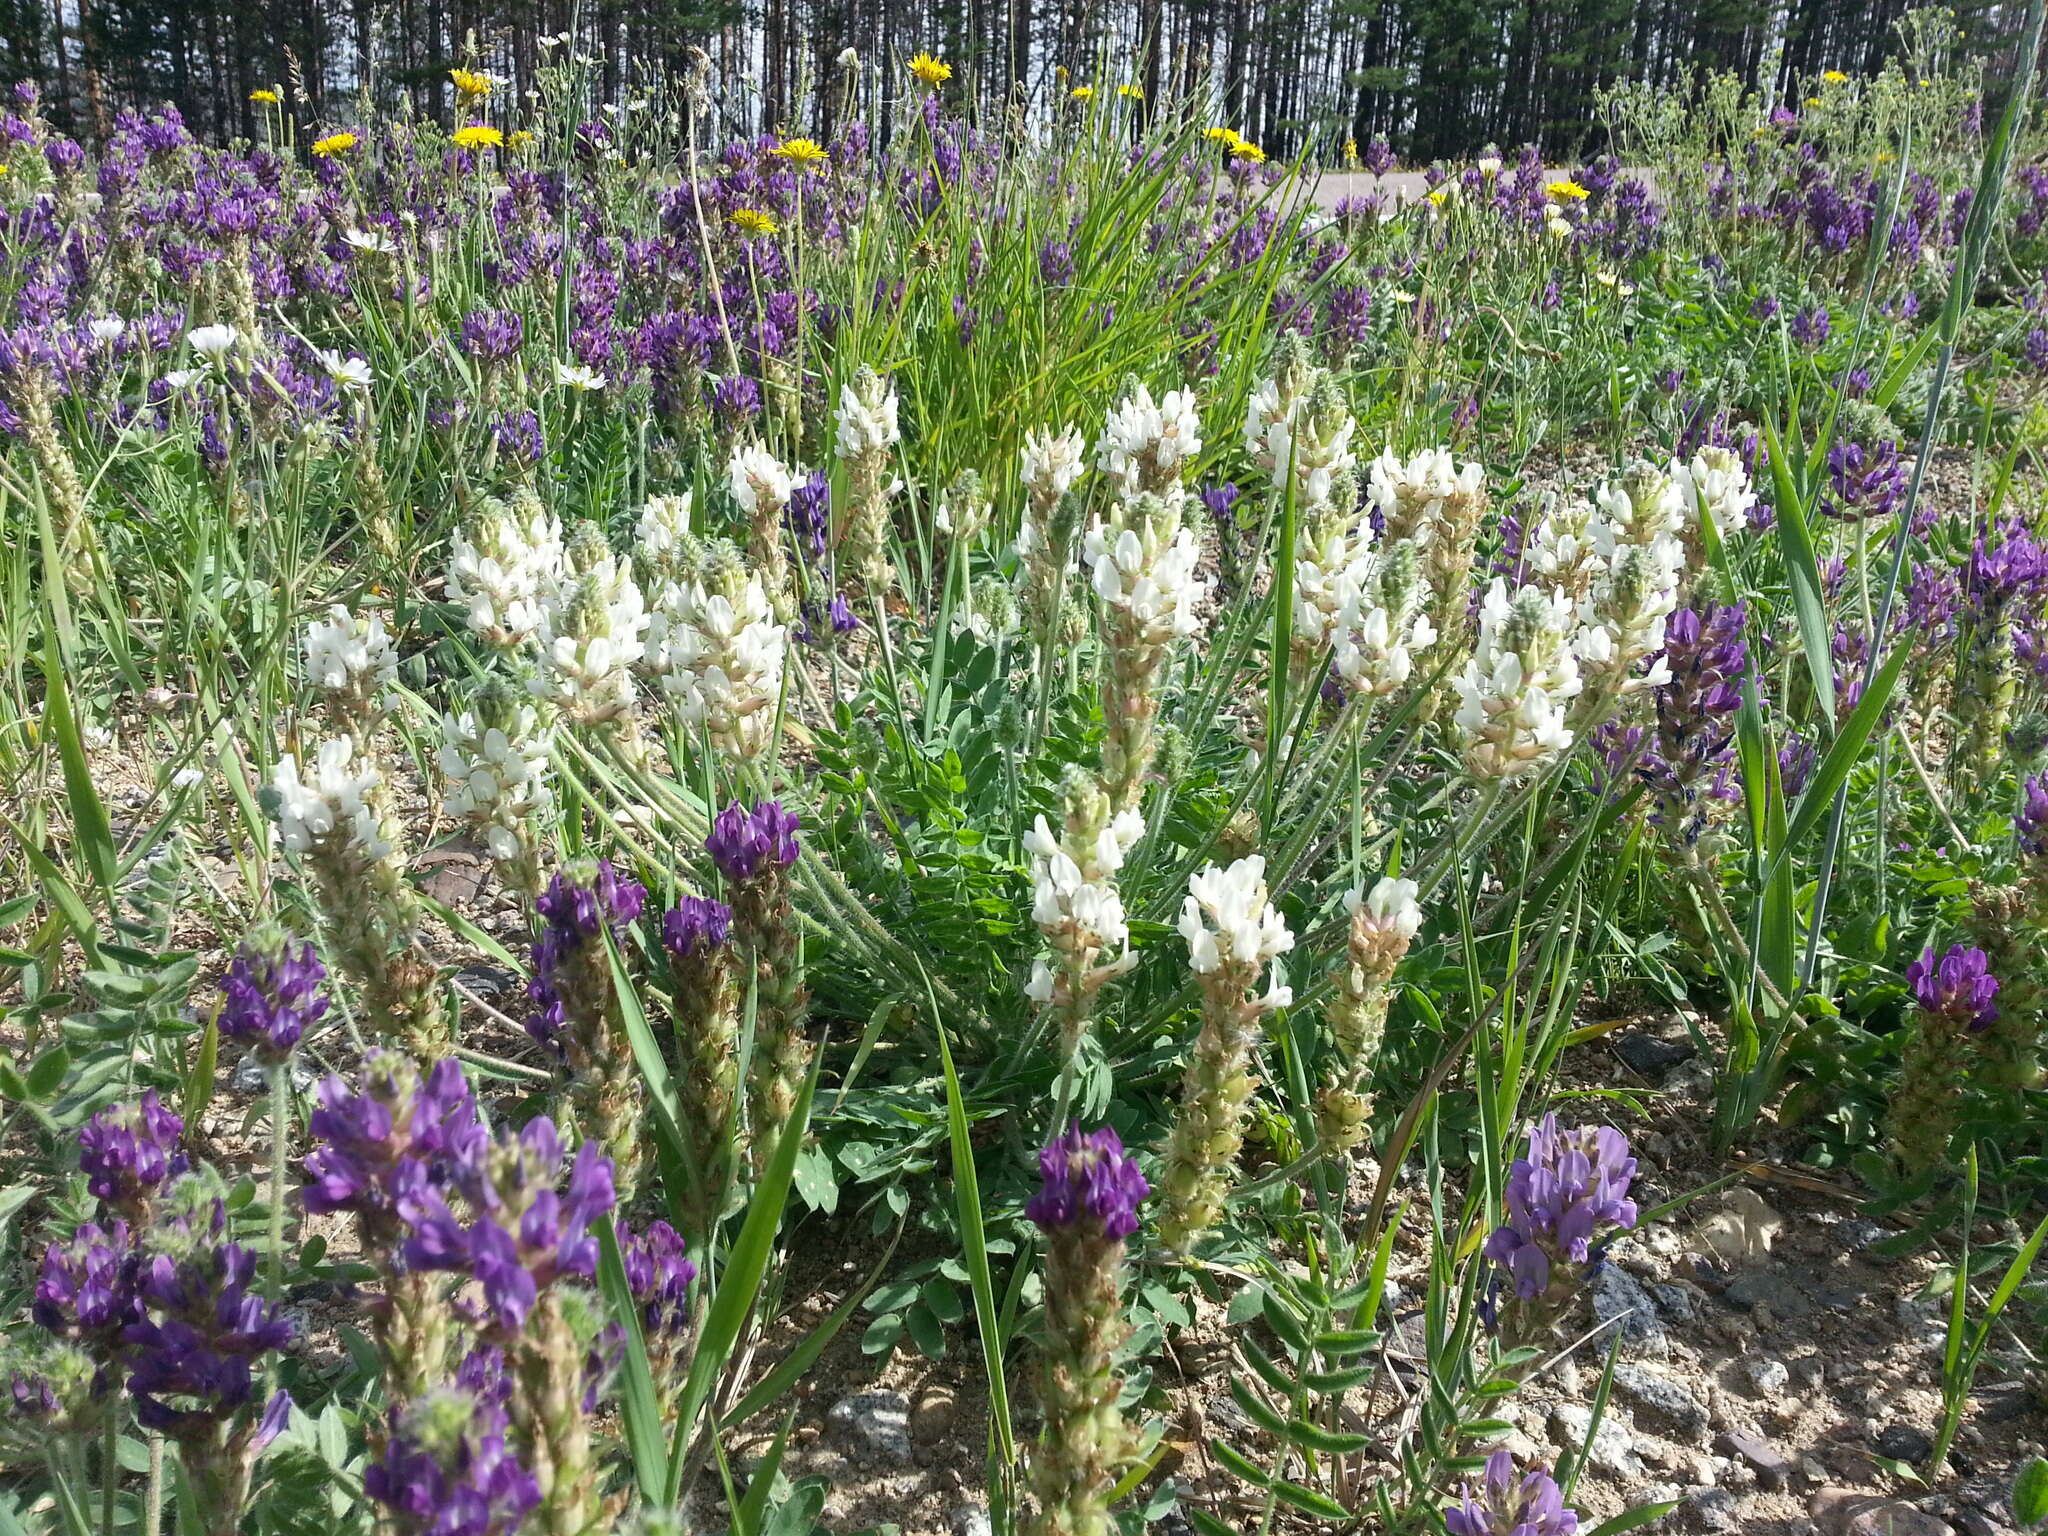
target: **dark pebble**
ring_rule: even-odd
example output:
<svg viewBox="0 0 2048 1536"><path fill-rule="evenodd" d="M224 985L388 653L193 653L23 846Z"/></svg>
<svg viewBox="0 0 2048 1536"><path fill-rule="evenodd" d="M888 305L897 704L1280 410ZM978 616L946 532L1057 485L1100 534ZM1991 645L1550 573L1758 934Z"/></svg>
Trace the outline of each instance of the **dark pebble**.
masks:
<svg viewBox="0 0 2048 1536"><path fill-rule="evenodd" d="M1657 1079L1672 1068L1694 1057L1698 1051L1690 1042L1672 1042L1638 1031L1630 1031L1615 1038L1612 1043L1616 1055L1633 1071L1646 1078Z"/></svg>
<svg viewBox="0 0 2048 1536"><path fill-rule="evenodd" d="M1879 1432L1871 1443L1880 1454L1894 1460L1916 1465L1927 1459L1933 1451L1933 1441L1927 1434L1909 1425L1891 1425Z"/></svg>

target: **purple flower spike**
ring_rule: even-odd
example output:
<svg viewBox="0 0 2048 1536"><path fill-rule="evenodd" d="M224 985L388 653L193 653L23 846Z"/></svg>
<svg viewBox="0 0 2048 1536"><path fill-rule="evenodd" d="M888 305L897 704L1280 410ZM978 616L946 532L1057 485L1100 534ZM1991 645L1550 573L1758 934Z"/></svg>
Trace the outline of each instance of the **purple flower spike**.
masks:
<svg viewBox="0 0 2048 1536"><path fill-rule="evenodd" d="M308 1120L315 1146L303 1163L308 1182L301 1193L306 1209L315 1215L348 1210L364 1220L369 1231L386 1243L396 1241L399 1205L410 1193L445 1180L450 1165L470 1155L487 1137L478 1118L475 1100L458 1062L443 1058L422 1074L404 1053L377 1050L366 1057L360 1089L332 1075L317 1088L318 1105Z"/></svg>
<svg viewBox="0 0 2048 1536"><path fill-rule="evenodd" d="M112 1106L95 1114L79 1133L80 1162L91 1193L108 1207L133 1218L141 1216L151 1195L169 1178L184 1171L186 1162L176 1146L185 1124L179 1115L162 1105L156 1090L147 1090L135 1104Z"/></svg>
<svg viewBox="0 0 2048 1536"><path fill-rule="evenodd" d="M722 947L729 941L732 915L731 907L715 899L685 896L675 908L664 914L662 921L662 943L669 953L679 959L690 959L702 953Z"/></svg>
<svg viewBox="0 0 2048 1536"><path fill-rule="evenodd" d="M1137 1207L1151 1191L1135 1161L1127 1155L1115 1130L1107 1125L1093 1133L1083 1133L1076 1122L1061 1136L1041 1149L1039 1160L1044 1183L1026 1207L1026 1215L1043 1229L1071 1226L1088 1219L1100 1221L1105 1238L1122 1241L1138 1230Z"/></svg>
<svg viewBox="0 0 2048 1536"><path fill-rule="evenodd" d="M536 905L545 925L532 950L533 975L526 990L535 1009L526 1022L529 1033L542 1045L553 1045L570 1016L562 988L572 963L587 945L608 928L615 936L640 916L646 905L646 888L639 882L619 876L608 860L581 861L556 874Z"/></svg>
<svg viewBox="0 0 2048 1536"><path fill-rule="evenodd" d="M62 1339L110 1342L133 1316L133 1296L129 1281L132 1249L129 1224L117 1218L104 1225L83 1223L64 1242L54 1242L44 1251L31 1312L39 1326Z"/></svg>
<svg viewBox="0 0 2048 1536"><path fill-rule="evenodd" d="M1506 1193L1507 1221L1486 1240L1484 1255L1504 1269L1518 1299L1531 1300L1544 1296L1551 1288L1553 1264L1567 1262L1582 1274L1598 1263L1599 1250L1614 1231L1634 1228L1639 1211L1627 1194L1636 1168L1625 1135L1610 1127L1584 1127L1568 1132L1560 1129L1554 1113L1530 1129L1528 1154L1512 1163Z"/></svg>
<svg viewBox="0 0 2048 1536"><path fill-rule="evenodd" d="M246 1042L265 1065L277 1065L288 1059L308 1028L323 1017L329 1003L318 991L327 974L310 941L295 944L287 934L254 935L243 944L223 981L218 1024L221 1037Z"/></svg>
<svg viewBox="0 0 2048 1536"><path fill-rule="evenodd" d="M1735 713L1740 709L1749 661L1744 633L1745 611L1739 604L1704 614L1689 608L1676 610L1667 622L1664 658L1671 679L1656 690L1656 736L1637 769L1661 802L1659 814L1675 834L1688 844L1698 839L1704 824L1701 817L1690 813L1701 780L1709 778L1731 758Z"/></svg>
<svg viewBox="0 0 2048 1536"><path fill-rule="evenodd" d="M466 315L461 324L462 349L468 356L482 362L492 363L506 361L518 352L523 342L523 320L518 314L499 310L477 310Z"/></svg>
<svg viewBox="0 0 2048 1536"><path fill-rule="evenodd" d="M641 1310L642 1327L649 1338L659 1335L681 1336L690 1323L689 1290L697 1275L696 1265L686 1256L683 1239L666 1221L654 1220L644 1234L634 1235L622 1221L616 1227L622 1263L631 1293Z"/></svg>
<svg viewBox="0 0 2048 1536"><path fill-rule="evenodd" d="M1922 1011L1931 1018L1961 1023L1971 1032L1981 1032L1995 1022L1999 1014L1995 1002L2001 984L1988 972L1988 957L1981 948L1953 945L1937 962L1931 945L1907 968L1906 981Z"/></svg>
<svg viewBox="0 0 2048 1536"><path fill-rule="evenodd" d="M140 1316L122 1328L122 1341L131 1364L129 1381L139 1423L181 1439L202 1439L216 1434L216 1425L254 1400L262 1357L291 1344L295 1329L276 1304L253 1292L258 1262L254 1252L226 1238L226 1210L213 1182L193 1174L177 1188L190 1191L189 1209L151 1231L153 1250L134 1277Z"/></svg>
<svg viewBox="0 0 2048 1536"><path fill-rule="evenodd" d="M1465 1485L1460 1502L1443 1512L1449 1536L1571 1536L1578 1530L1578 1513L1564 1506L1560 1488L1548 1473L1538 1467L1518 1477L1511 1453L1503 1449L1489 1456L1481 1486Z"/></svg>
<svg viewBox="0 0 2048 1536"><path fill-rule="evenodd" d="M393 1529L403 1536L512 1536L542 1498L537 1480L506 1445L507 1414L497 1402L458 1386L431 1391L394 1420L383 1458L363 1471L363 1490L385 1508Z"/></svg>
<svg viewBox="0 0 2048 1536"><path fill-rule="evenodd" d="M564 1148L552 1120L542 1116L528 1123L517 1135L474 1149L454 1175L476 1216L467 1226L455 1216L441 1190L428 1187L407 1193L399 1209L412 1231L403 1249L406 1263L423 1270L468 1272L481 1287L484 1309L481 1320L509 1333L522 1328L542 1290L566 1276L588 1279L595 1272L598 1244L589 1231L591 1223L614 1208L612 1163L589 1141L580 1146L569 1172L566 1193L559 1192Z"/></svg>
<svg viewBox="0 0 2048 1536"><path fill-rule="evenodd" d="M779 801L765 801L749 813L734 801L717 817L705 847L724 876L735 883L748 881L771 861L786 868L797 858L797 817L781 808Z"/></svg>
<svg viewBox="0 0 2048 1536"><path fill-rule="evenodd" d="M2030 859L2048 859L2048 774L2031 775L2024 781L2021 808L2015 819L2015 831L2021 852Z"/></svg>

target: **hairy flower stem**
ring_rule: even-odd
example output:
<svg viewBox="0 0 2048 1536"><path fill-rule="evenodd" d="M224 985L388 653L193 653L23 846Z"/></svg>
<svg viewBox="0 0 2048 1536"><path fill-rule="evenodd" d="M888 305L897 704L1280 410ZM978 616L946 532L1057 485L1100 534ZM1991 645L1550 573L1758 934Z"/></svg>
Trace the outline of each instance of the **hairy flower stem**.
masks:
<svg viewBox="0 0 2048 1536"><path fill-rule="evenodd" d="M386 1396L393 1404L404 1404L445 1383L450 1340L449 1311L438 1294L434 1275L398 1268L393 1261L383 1265L387 1279L384 1294L373 1313L373 1325L384 1369L382 1377Z"/></svg>
<svg viewBox="0 0 2048 1536"><path fill-rule="evenodd" d="M1888 1132L1901 1164L1910 1173L1920 1173L1944 1160L1959 1117L1962 1084L1967 1078L1972 1058L1971 1042L1957 1033L1921 1019L1901 1054L1899 1083L1893 1095L1888 1116Z"/></svg>
<svg viewBox="0 0 2048 1536"><path fill-rule="evenodd" d="M1109 1514L1109 1497L1135 1449L1134 1438L1117 1407L1122 1384L1114 1369L1114 1354L1129 1332L1120 1307L1125 1243L1105 1239L1098 1223L1084 1222L1048 1231L1045 1276L1045 1360L1040 1392L1046 1429L1032 1459L1030 1482L1040 1508L1025 1528L1030 1536L1105 1536L1115 1528Z"/></svg>
<svg viewBox="0 0 2048 1536"><path fill-rule="evenodd" d="M290 1116L290 1067L287 1059L270 1066L270 1112L273 1143L268 1220L268 1290L273 1300L282 1300L283 1285Z"/></svg>
<svg viewBox="0 0 2048 1536"><path fill-rule="evenodd" d="M586 1536L599 1516L598 1486L589 1420L583 1409L583 1348L562 1309L559 1294L544 1291L521 1334L516 1351L515 1386L509 1405L511 1415L532 1448L532 1469L542 1496L531 1522L544 1536Z"/></svg>
<svg viewBox="0 0 2048 1536"><path fill-rule="evenodd" d="M1986 952L1990 971L2000 978L1999 1012L1978 1041L1983 1073L1995 1086L2013 1093L2040 1088L2044 1076L2041 1055L2044 1004L2041 957L2048 937L2048 891L2039 872L2030 871L2018 885L2003 888L1977 884L1971 892L1970 934L1976 944Z"/></svg>

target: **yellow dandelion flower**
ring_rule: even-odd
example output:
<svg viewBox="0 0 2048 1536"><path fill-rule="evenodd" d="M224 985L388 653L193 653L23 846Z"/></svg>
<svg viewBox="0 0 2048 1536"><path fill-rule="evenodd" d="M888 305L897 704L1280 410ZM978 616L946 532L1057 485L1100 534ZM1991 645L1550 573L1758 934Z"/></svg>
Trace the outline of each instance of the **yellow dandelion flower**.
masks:
<svg viewBox="0 0 2048 1536"><path fill-rule="evenodd" d="M746 234L765 237L774 235L779 229L778 221L768 212L750 208L738 208L728 215L729 222Z"/></svg>
<svg viewBox="0 0 2048 1536"><path fill-rule="evenodd" d="M814 140L799 137L783 141L770 153L800 167L807 168L824 163L829 159L828 152Z"/></svg>
<svg viewBox="0 0 2048 1536"><path fill-rule="evenodd" d="M1589 190L1571 179L1560 179L1547 184L1545 191L1551 200L1561 203L1568 201L1585 201L1590 195Z"/></svg>
<svg viewBox="0 0 2048 1536"><path fill-rule="evenodd" d="M1809 97L1805 99L1804 105L1810 108L1819 108L1822 104L1820 97Z"/></svg>
<svg viewBox="0 0 2048 1536"><path fill-rule="evenodd" d="M250 92L248 98L251 102L267 105L279 104L281 98L279 92L269 88L258 88Z"/></svg>
<svg viewBox="0 0 2048 1536"><path fill-rule="evenodd" d="M951 79L953 71L950 65L928 53L921 52L910 60L908 67L913 76L926 85L935 89Z"/></svg>
<svg viewBox="0 0 2048 1536"><path fill-rule="evenodd" d="M1223 126L1212 126L1204 131L1204 138L1211 141L1229 145L1237 141L1239 136L1234 129Z"/></svg>
<svg viewBox="0 0 2048 1536"><path fill-rule="evenodd" d="M1889 151L1881 151L1876 158L1878 164L1887 164L1892 163L1895 159L1895 155Z"/></svg>
<svg viewBox="0 0 2048 1536"><path fill-rule="evenodd" d="M503 132L494 126L478 123L471 123L455 131L451 140L458 148L468 151L476 151L488 148L502 147L505 141Z"/></svg>
<svg viewBox="0 0 2048 1536"><path fill-rule="evenodd" d="M1432 205L1440 207L1447 201L1448 194L1447 189L1440 187L1428 193L1425 199Z"/></svg>
<svg viewBox="0 0 2048 1536"><path fill-rule="evenodd" d="M1850 78L1847 74L1838 70L1830 70L1823 72L1821 78L1825 83L1832 84L1844 83Z"/></svg>
<svg viewBox="0 0 2048 1536"><path fill-rule="evenodd" d="M1343 163L1348 166L1356 166L1361 161L1355 138L1347 138L1344 144L1342 152Z"/></svg>
<svg viewBox="0 0 2048 1536"><path fill-rule="evenodd" d="M343 131L316 140L312 146L312 153L323 158L344 154L356 147L359 142L358 136L350 132Z"/></svg>
<svg viewBox="0 0 2048 1536"><path fill-rule="evenodd" d="M1069 93L1070 99L1077 102L1086 102L1092 99L1095 93L1094 87L1082 84L1071 89Z"/></svg>
<svg viewBox="0 0 2048 1536"><path fill-rule="evenodd" d="M507 139L508 144L517 147L528 145L534 142L535 136L531 131L522 129L514 132Z"/></svg>
<svg viewBox="0 0 2048 1536"><path fill-rule="evenodd" d="M1230 152L1234 158L1241 159L1255 164L1264 162L1268 156L1260 147L1239 137L1230 147Z"/></svg>
<svg viewBox="0 0 2048 1536"><path fill-rule="evenodd" d="M1144 100L1144 92L1142 88L1132 83L1127 83L1118 85L1117 94L1121 97L1137 100Z"/></svg>
<svg viewBox="0 0 2048 1536"><path fill-rule="evenodd" d="M460 95L466 98L480 98L489 94L493 84L489 76L457 67L450 70L450 77Z"/></svg>

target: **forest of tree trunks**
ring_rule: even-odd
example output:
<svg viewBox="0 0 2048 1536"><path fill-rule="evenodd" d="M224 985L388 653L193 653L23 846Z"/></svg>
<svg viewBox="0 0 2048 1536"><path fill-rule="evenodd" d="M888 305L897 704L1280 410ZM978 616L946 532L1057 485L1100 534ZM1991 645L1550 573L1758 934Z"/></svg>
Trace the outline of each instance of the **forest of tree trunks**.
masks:
<svg viewBox="0 0 2048 1536"><path fill-rule="evenodd" d="M256 133L251 90L277 87L308 124L345 126L368 95L446 120L457 105L447 72L456 63L489 70L524 92L572 26L574 50L594 60L607 101L628 99L651 79L684 71L693 48L708 54L721 131L826 131L845 101L837 60L848 47L897 86L903 60L926 49L955 66L948 89L981 114L1039 110L1078 83L1137 86L1150 102L1198 84L1220 118L1276 155L1384 138L1411 161L1533 142L1557 156L1598 147L1595 89L1624 76L1664 85L1688 70L1731 70L1780 99L1823 70L1869 71L1887 55L1908 0L1277 0L1250 6L1203 0L510 0L267 0L0 0L0 29L12 78L40 84L48 117L81 137L105 133L121 111L175 104L195 134L217 140ZM2017 6L1966 3L1959 18L1970 45L1994 52L2018 31Z"/></svg>

